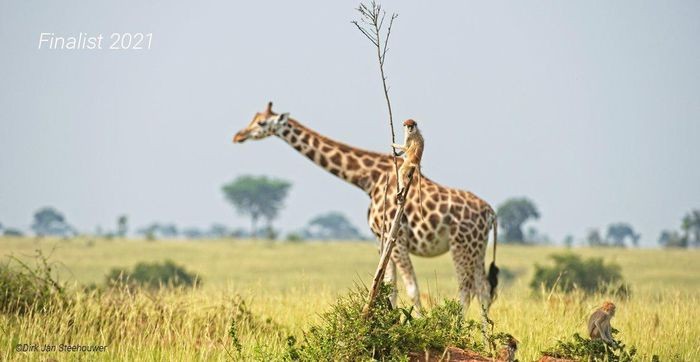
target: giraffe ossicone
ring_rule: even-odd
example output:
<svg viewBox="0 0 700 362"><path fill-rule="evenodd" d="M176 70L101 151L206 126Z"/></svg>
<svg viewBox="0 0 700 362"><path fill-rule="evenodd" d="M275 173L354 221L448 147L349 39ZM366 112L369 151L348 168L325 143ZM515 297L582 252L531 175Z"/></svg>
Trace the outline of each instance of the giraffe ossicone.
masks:
<svg viewBox="0 0 700 362"><path fill-rule="evenodd" d="M408 294L417 308L421 307L420 294L416 276L409 254L426 257L436 256L451 252L457 276L461 301L466 310L473 296L477 296L482 306L488 309L495 298L498 268L490 268L488 277L484 266L489 233L493 228L496 243L496 213L489 204L470 192L442 186L421 174L421 188L412 188L405 200L405 207L396 242L384 280L394 286L391 298L392 305L396 305L396 275L398 271L402 278ZM251 122L233 137L233 143L242 143L249 139L258 140L273 136L279 137L297 151L328 172L366 192L370 199L368 221L370 228L376 237L380 238L383 230L389 230L391 221L396 214L398 207L397 200L391 196L396 194L396 177L392 156L353 147L326 137L304 126L286 113L277 114L272 111L272 101L264 111L256 113ZM399 166L404 160L398 158ZM386 204L386 218L383 210ZM388 177L388 188L385 192Z"/></svg>

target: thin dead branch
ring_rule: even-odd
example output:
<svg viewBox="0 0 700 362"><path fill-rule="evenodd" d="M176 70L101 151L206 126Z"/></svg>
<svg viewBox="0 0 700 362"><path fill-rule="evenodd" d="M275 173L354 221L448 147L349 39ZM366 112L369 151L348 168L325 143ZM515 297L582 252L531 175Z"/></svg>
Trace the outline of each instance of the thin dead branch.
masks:
<svg viewBox="0 0 700 362"><path fill-rule="evenodd" d="M393 124L393 115L384 66L388 49L388 44L394 20L399 16L393 12L389 18L385 35L382 40L382 35L386 17L386 12L373 0L369 5L361 3L357 9L360 14L359 20L352 22L365 37L375 46L385 101L387 105L390 130L391 134L391 145L396 142L395 130ZM397 195L398 207L388 234L386 228L388 187L390 182L387 174L384 190L384 194L380 243L380 261L374 276L368 303L365 309L365 317L369 316L370 311L378 293L380 285L384 277L391 253L394 246L404 208L404 204L408 194L413 176L413 171L408 176L408 183L402 195ZM396 150L392 146L391 151L396 179L397 192L399 188L398 164Z"/></svg>
<svg viewBox="0 0 700 362"><path fill-rule="evenodd" d="M393 124L393 113L388 92L387 78L385 74L384 67L388 45L389 38L394 20L399 16L392 12L389 22L386 35L382 44L382 31L386 14L382 9L381 5L373 1L369 5L361 3L357 9L360 14L359 20L352 22L363 35L375 46L385 100L388 108L389 123L391 135L391 144L395 143L395 132ZM384 235L386 235L386 207L388 187L388 177L387 179L384 191L384 205L383 210L380 249L383 249L385 245ZM397 189L398 191L398 169L397 156L393 146L391 149L396 177Z"/></svg>

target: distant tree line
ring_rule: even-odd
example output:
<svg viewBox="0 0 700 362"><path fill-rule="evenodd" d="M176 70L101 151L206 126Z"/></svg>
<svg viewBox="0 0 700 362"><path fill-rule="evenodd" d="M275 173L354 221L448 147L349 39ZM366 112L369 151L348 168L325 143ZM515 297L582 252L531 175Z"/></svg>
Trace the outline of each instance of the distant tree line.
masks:
<svg viewBox="0 0 700 362"><path fill-rule="evenodd" d="M634 228L630 224L622 222L609 224L605 237L603 238L598 228L590 228L585 237L585 242L592 247L626 247L628 240L633 246L637 247L641 236L640 234L635 232Z"/></svg>
<svg viewBox="0 0 700 362"><path fill-rule="evenodd" d="M202 239L230 238L277 239L280 233L274 226L292 186L289 181L263 176L243 175L223 185L221 189L225 200L229 202L237 213L250 219L250 228L232 228L220 223L211 224L208 228L189 227L181 228L170 222L154 222L135 230L135 234L150 240L175 238ZM541 214L535 203L527 197L515 197L508 199L497 207L500 242L527 244L548 244L552 242L548 235L541 233L528 222L539 220ZM367 238L339 211L331 211L312 218L304 227L285 235L288 241L308 240L361 240ZM604 235L598 228L590 228L582 242L593 247L615 247L638 246L641 235L628 223L617 222L608 225ZM685 248L693 246L700 247L700 210L694 209L683 216L679 230L662 230L657 243L665 247ZM53 207L42 207L34 213L31 228L36 236L73 237L78 235L77 230L67 221L65 216ZM104 231L99 227L95 236L109 238L126 238L129 233L129 220L127 215L118 215L113 231ZM22 230L5 226L0 223L0 235L23 236ZM567 235L562 242L567 247L574 246L574 235ZM264 222L263 227L259 226L260 221Z"/></svg>
<svg viewBox="0 0 700 362"><path fill-rule="evenodd" d="M527 222L538 220L541 215L539 210L533 201L524 197L517 197L508 199L497 207L497 211L500 233L498 242L528 244L548 244L552 242L546 234L542 234L535 228L531 226L524 231ZM631 224L624 222L618 222L609 224L604 234L597 228L591 228L584 237L583 242L587 245L593 247L614 247L639 246L641 234L636 231ZM664 247L686 248L691 246L700 247L700 210L696 209L687 213L681 221L680 231L674 230L663 230L657 242ZM568 235L563 239L563 244L568 247L573 246L575 240L573 235Z"/></svg>

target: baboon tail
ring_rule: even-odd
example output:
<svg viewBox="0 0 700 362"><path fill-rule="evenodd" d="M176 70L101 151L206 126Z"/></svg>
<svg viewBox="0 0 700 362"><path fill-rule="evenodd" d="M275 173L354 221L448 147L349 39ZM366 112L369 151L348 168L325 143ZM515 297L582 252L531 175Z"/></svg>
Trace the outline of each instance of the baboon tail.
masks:
<svg viewBox="0 0 700 362"><path fill-rule="evenodd" d="M498 279L499 269L495 263L496 258L497 238L497 229L498 227L497 222L497 218L498 217L494 216L493 225L493 233L494 237L493 250L493 258L491 263L489 267L488 276L488 280L490 287L490 297L493 302L496 294L496 288L498 284Z"/></svg>

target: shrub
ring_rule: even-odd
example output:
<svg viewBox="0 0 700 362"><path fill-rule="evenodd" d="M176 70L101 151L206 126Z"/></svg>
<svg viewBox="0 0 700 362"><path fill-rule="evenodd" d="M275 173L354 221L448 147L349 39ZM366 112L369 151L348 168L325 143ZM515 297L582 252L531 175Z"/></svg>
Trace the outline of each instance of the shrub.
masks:
<svg viewBox="0 0 700 362"><path fill-rule="evenodd" d="M483 354L488 354L477 322L465 319L463 309L458 302L448 300L426 312L423 317L413 317L412 308L392 308L388 299L389 287L385 285L381 290L377 302L373 307L368 318L362 317L362 311L366 300L367 292L366 288L358 288L336 302L329 312L322 314L322 322L306 331L300 344L294 337L288 337L286 353L283 359L306 361L331 360L407 360L408 353L428 350L442 352L448 347L455 347L472 350ZM489 337L489 344L503 344L509 336L505 334L499 334Z"/></svg>
<svg viewBox="0 0 700 362"><path fill-rule="evenodd" d="M305 241L301 234L294 232L295 233L291 233L287 234L286 239L286 241L291 242L297 243Z"/></svg>
<svg viewBox="0 0 700 362"><path fill-rule="evenodd" d="M162 287L194 287L202 284L201 278L196 274L189 272L183 267L176 264L173 261L167 260L162 263L148 263L142 262L137 264L132 271L114 267L106 277L107 283L109 286L118 285L138 286L152 289L156 289Z"/></svg>
<svg viewBox="0 0 700 362"><path fill-rule="evenodd" d="M23 314L31 312L46 312L50 307L64 305L69 301L64 289L64 286L53 277L50 265L41 252L37 250L36 265L34 269L16 258L10 258L4 263L0 265L0 312L8 314Z"/></svg>
<svg viewBox="0 0 700 362"><path fill-rule="evenodd" d="M536 291L542 286L548 289L552 289L568 293L578 289L582 290L588 294L599 292L624 296L629 293L629 288L624 284L619 265L613 263L605 264L602 258L591 258L584 260L579 256L571 253L555 254L549 257L554 261L554 266L542 266L535 263L535 273L530 284L531 288Z"/></svg>
<svg viewBox="0 0 700 362"><path fill-rule="evenodd" d="M619 332L613 327L611 331L617 346L611 346L599 339L593 340L581 337L577 332L568 340L563 341L559 340L554 348L542 352L543 355L557 358L570 359L584 361L628 362L634 361L637 349L633 346L628 349L626 345L614 337Z"/></svg>

